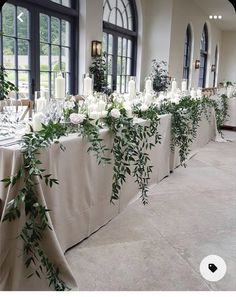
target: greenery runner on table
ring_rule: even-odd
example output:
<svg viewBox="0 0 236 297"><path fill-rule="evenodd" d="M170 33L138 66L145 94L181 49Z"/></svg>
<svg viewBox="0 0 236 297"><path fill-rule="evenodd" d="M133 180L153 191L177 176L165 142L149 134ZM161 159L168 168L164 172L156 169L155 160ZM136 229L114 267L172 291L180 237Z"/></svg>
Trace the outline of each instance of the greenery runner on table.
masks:
<svg viewBox="0 0 236 297"><path fill-rule="evenodd" d="M23 180L23 187L13 199L8 203L3 221L13 221L20 217L23 212L26 217L26 221L18 237L24 242L25 266L31 268L30 278L34 273L39 277L45 276L51 286L56 290L66 290L70 289L60 277L60 272L46 255L41 245L41 241L46 231L51 229L48 218L48 209L40 203L38 191L38 183L41 179L49 188L60 182L50 174L46 174L39 157L41 150L47 148L53 143L57 143L63 151L65 147L59 142L60 137L68 135L68 133L73 132L87 139L89 144L88 151L94 154L98 163L110 164L113 160L108 156L112 155L114 160L113 169L113 177L111 203L119 199L119 194L122 186L126 180L127 175L132 175L138 185L141 200L145 205L148 201L148 185L152 168L150 162L149 151L157 144L161 142L161 136L158 131L158 127L160 120L159 115L168 113L172 114L172 148L179 147L181 165L184 165L189 153L191 144L197 136L197 129L203 113L208 114L210 108L215 107L218 128L222 125L227 115L227 97L222 96L220 103L208 98L197 100L186 97L182 98L178 104L165 100L159 108L155 103L145 108L141 105L136 105L133 109L133 114L137 117L149 121L145 123L136 122L133 117L129 116L126 108L119 103L114 102L108 107L106 116L102 120L103 124L112 132L114 139L112 148L106 147L100 135L100 126L99 121L95 121L84 114L73 114L73 110L66 114L73 124L65 124L49 122L41 131L28 133L22 137L21 146L23 157L23 163L16 175L1 180L8 187L13 188L18 182Z"/></svg>

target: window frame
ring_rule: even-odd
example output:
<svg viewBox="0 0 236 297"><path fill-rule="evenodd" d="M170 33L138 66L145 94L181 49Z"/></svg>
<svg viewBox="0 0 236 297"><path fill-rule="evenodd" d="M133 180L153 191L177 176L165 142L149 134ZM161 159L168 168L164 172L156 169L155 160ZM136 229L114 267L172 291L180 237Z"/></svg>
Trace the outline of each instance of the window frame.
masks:
<svg viewBox="0 0 236 297"><path fill-rule="evenodd" d="M216 79L218 67L218 45L216 45L215 50L215 58L214 56L215 62L214 60L215 65L215 69L213 79L213 87L216 87Z"/></svg>
<svg viewBox="0 0 236 297"><path fill-rule="evenodd" d="M206 86L207 68L208 58L209 42L209 38L207 25L205 22L203 29L201 37L201 39L204 33L204 43L205 47L203 50L202 46L202 42L201 41L200 44L200 60L201 62L203 58L204 63L203 68L201 64L200 67L199 80L199 87L205 88ZM203 77L201 77L201 69L203 69ZM200 83L202 80L202 84L200 84ZM202 41L202 39L200 40Z"/></svg>
<svg viewBox="0 0 236 297"><path fill-rule="evenodd" d="M137 60L137 50L138 28L138 14L136 5L135 0L129 0L133 18L133 30L130 30L113 24L105 21L103 19L103 32L109 34L113 35L113 51L112 56L113 54L112 76L112 91L116 90L117 86L117 68L118 48L118 39L119 37L131 40L132 44L132 51L131 55L132 59L131 70L131 75L129 76L136 76ZM107 63L108 65L108 60ZM121 90L121 85L120 88Z"/></svg>
<svg viewBox="0 0 236 297"><path fill-rule="evenodd" d="M187 88L189 87L190 75L191 65L192 47L192 31L191 26L189 23L186 30L185 38L184 49L184 53L183 70L183 79L186 79L187 81ZM184 75L187 74L186 76Z"/></svg>
<svg viewBox="0 0 236 297"><path fill-rule="evenodd" d="M78 48L79 34L78 26L79 18L79 4L77 0L72 0L72 7L74 8L69 8L60 4L55 3L50 0L41 0L40 3L32 0L18 1L20 0L9 0L4 3L8 3L17 6L23 7L29 11L29 38L30 42L29 49L29 69L31 73L29 80L29 90L30 98L28 99L34 100L34 93L36 90L40 90L40 23L40 13L45 14L51 17L54 17L70 22L70 44L71 54L70 63L69 67L71 75L70 80L71 83L69 92L75 95L78 91L78 55L76 55L76 48ZM0 37L1 40L0 45L0 60L3 64L3 56L2 37Z"/></svg>

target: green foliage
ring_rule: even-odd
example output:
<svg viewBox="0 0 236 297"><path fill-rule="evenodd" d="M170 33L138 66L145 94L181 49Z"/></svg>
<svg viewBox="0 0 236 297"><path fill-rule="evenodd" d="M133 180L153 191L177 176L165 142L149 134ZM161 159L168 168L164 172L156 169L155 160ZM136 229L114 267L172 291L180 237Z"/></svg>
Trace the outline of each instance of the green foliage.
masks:
<svg viewBox="0 0 236 297"><path fill-rule="evenodd" d="M113 147L111 151L114 157L113 176L112 190L111 203L119 199L119 195L122 185L125 183L127 175L133 175L141 193L140 197L144 205L148 203L147 195L148 193L148 185L153 166L150 165L150 158L148 153L156 144L160 142L161 137L156 128L159 123L159 119L154 123L148 113L146 113L146 119L150 119L151 125L145 125L134 123L133 118L128 118L124 109L123 109L119 118L115 119L110 116L106 117L106 123L114 136ZM115 107L113 105L110 110Z"/></svg>
<svg viewBox="0 0 236 297"><path fill-rule="evenodd" d="M104 52L103 55L101 57L97 57L93 58L92 64L89 69L90 73L94 75L94 91L99 92L109 93L107 79L106 75L107 71L106 60L106 56Z"/></svg>
<svg viewBox="0 0 236 297"><path fill-rule="evenodd" d="M15 175L2 180L6 187L13 187L20 181L23 186L15 197L9 203L3 220L10 222L19 218L23 208L26 218L25 224L20 233L19 237L24 243L25 266L33 271L29 276L36 275L41 278L42 274L48 280L49 286L53 285L55 290L69 290L66 284L61 280L59 271L46 255L41 245L41 241L45 231L51 229L48 220L48 210L38 199L38 180L42 180L47 186L52 187L60 182L43 169L39 156L41 150L47 148L53 143L58 143L61 149L66 149L59 142L59 138L72 132L87 139L89 144L88 151L94 154L99 164L111 164L111 153L114 157L111 202L118 200L120 191L128 175L133 176L141 193L140 197L145 205L148 201L148 186L152 169L150 162L149 152L157 144L161 142L161 136L158 130L160 119L159 114L172 114L171 134L172 138L171 149L179 148L179 152L181 165L186 166L185 162L190 151L190 147L197 135L197 128L204 113L209 121L211 108L215 108L218 130L222 125L227 117L228 103L228 97L223 94L219 102L206 97L200 100L195 100L188 97L183 97L178 104L166 100L161 104L160 108L153 104L145 111L141 111L139 104L132 112L138 117L147 120L148 124L135 123L133 118L129 118L125 110L120 103L113 102L104 121L112 133L114 138L112 148L106 148L100 135L100 126L87 117L80 125L64 124L49 122L40 132L30 133L23 136L21 143L23 158L23 164ZM113 108L119 109L121 115L117 118L110 116ZM64 115L70 117L70 112ZM74 108L78 110L78 104Z"/></svg>
<svg viewBox="0 0 236 297"><path fill-rule="evenodd" d="M166 91L168 88L170 84L170 81L168 72L166 69L167 63L163 61L159 62L155 59L153 60L152 61L152 69L151 76L153 80L153 89L155 92Z"/></svg>
<svg viewBox="0 0 236 297"><path fill-rule="evenodd" d="M42 169L42 164L38 157L40 150L50 146L55 140L66 134L66 130L61 124L50 122L47 126L43 126L42 131L24 135L21 141L23 160L22 166L16 175L2 180L5 184L6 187L14 187L17 182L23 181L23 188L18 192L17 196L8 203L6 213L3 220L11 222L21 216L22 206L23 204L26 218L25 224L20 233L19 237L24 243L23 253L25 258L25 267L30 267L33 272L27 277L30 277L35 274L40 278L43 274L49 283L49 286L53 285L54 289L59 291L70 290L60 278L58 269L50 260L45 253L41 245L41 241L46 230L51 230L51 226L49 225L47 213L50 211L38 200L38 186L37 179L44 181L47 186L51 187L59 182L49 174L45 174L45 169ZM63 146L59 146L63 149Z"/></svg>
<svg viewBox="0 0 236 297"><path fill-rule="evenodd" d="M14 84L7 80L8 75L7 74L5 69L3 68L5 67L0 66L0 100L3 100L7 98L9 92L12 91L18 91L18 90Z"/></svg>

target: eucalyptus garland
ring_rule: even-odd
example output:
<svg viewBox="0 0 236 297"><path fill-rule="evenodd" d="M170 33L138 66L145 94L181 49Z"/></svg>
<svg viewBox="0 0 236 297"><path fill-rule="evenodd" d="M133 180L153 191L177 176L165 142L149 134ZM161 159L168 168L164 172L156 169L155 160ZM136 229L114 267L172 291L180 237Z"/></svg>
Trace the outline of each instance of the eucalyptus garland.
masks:
<svg viewBox="0 0 236 297"><path fill-rule="evenodd" d="M140 197L144 205L148 202L148 185L152 169L150 162L149 152L156 144L161 142L161 136L157 129L160 122L159 114L172 114L172 140L171 149L178 147L181 165L186 166L185 162L190 151L190 146L197 135L197 129L203 113L209 118L209 107L215 107L218 130L227 118L228 98L222 95L220 103L206 97L201 100L195 100L188 97L182 98L178 104L164 100L160 107L153 104L143 112L138 104L133 110L135 116L147 120L146 124L135 122L133 118L128 117L125 109L115 103L109 108L108 113L104 120L105 125L109 128L114 138L112 149L107 147L100 135L100 125L85 116L79 125L65 124L49 122L41 131L27 134L22 137L21 144L23 159L23 163L16 175L1 180L8 187L14 187L19 181L23 181L23 187L13 199L8 203L6 213L3 220L10 222L19 218L24 210L26 221L18 237L24 242L25 266L32 268L28 278L35 274L40 278L44 276L55 290L67 290L71 289L61 280L59 270L50 260L41 246L41 242L45 231L51 229L48 219L48 209L38 201L38 183L41 179L49 188L60 182L50 174L46 174L39 157L40 151L48 147L53 143L58 143L61 149L65 149L63 145L59 143L59 138L73 132L87 139L89 144L88 151L94 154L99 164L103 163L107 164L111 163L110 152L114 158L111 203L119 199L120 191L128 175L133 176L141 193ZM118 108L119 116L112 116L113 108ZM70 110L66 115L67 119L71 114Z"/></svg>
<svg viewBox="0 0 236 297"><path fill-rule="evenodd" d="M59 291L70 290L59 276L59 270L50 260L45 253L41 245L41 241L46 230L51 230L49 223L47 214L49 211L46 207L39 202L38 195L38 183L37 178L41 179L47 186L51 187L55 184L59 183L57 179L53 178L50 174L45 174L45 169L40 168L42 164L38 157L41 149L44 149L50 145L62 136L66 135L66 130L61 124L50 122L47 126L43 126L43 129L39 132L25 134L22 139L21 143L23 158L23 164L16 175L2 180L6 186L13 188L17 182L23 180L23 188L19 190L18 194L8 203L6 212L3 221L9 221L10 222L19 218L24 210L26 221L18 237L24 241L23 255L25 258L25 266L33 271L28 277L30 277L35 274L40 278L43 274L49 282L49 288L52 284L55 290ZM61 149L65 148L61 145L60 145Z"/></svg>
<svg viewBox="0 0 236 297"><path fill-rule="evenodd" d="M171 145L171 149L173 150L177 147L179 150L180 164L185 167L186 165L186 161L190 151L190 147L197 135L197 130L201 117L202 112L200 106L199 101L195 100L190 97L183 97L178 104L169 102L170 101L164 101L160 108L160 113L163 114L170 113L172 116L171 134L172 138Z"/></svg>
<svg viewBox="0 0 236 297"><path fill-rule="evenodd" d="M161 140L161 136L158 132L157 128L159 123L159 118L155 116L155 122L154 119L154 113L152 113L153 118L147 113L145 118L150 120L149 124L134 123L133 118L127 117L125 109L122 109L120 118L115 119L110 116L106 117L106 123L114 136L114 141L112 151L114 157L113 176L112 189L111 202L119 199L119 195L122 185L125 183L127 175L132 175L135 179L141 192L140 197L144 205L147 204L148 185L153 166L149 165L150 161L148 150L151 150Z"/></svg>

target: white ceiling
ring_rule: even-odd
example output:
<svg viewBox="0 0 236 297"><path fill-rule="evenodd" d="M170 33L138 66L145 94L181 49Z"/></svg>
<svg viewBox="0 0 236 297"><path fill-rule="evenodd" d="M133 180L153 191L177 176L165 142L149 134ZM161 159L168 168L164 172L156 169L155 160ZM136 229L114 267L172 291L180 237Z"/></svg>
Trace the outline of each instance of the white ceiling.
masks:
<svg viewBox="0 0 236 297"><path fill-rule="evenodd" d="M221 30L226 31L236 31L236 14L234 8L231 3L227 0L194 0L199 7L203 10L206 15L222 15L222 20L208 20L215 23Z"/></svg>

